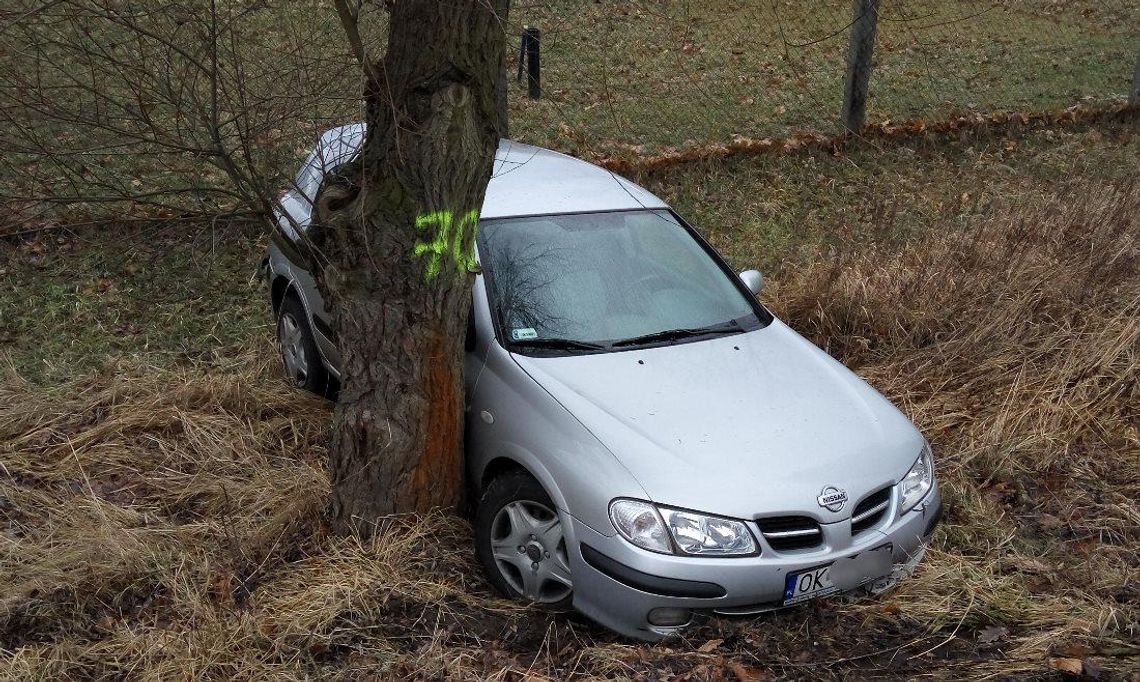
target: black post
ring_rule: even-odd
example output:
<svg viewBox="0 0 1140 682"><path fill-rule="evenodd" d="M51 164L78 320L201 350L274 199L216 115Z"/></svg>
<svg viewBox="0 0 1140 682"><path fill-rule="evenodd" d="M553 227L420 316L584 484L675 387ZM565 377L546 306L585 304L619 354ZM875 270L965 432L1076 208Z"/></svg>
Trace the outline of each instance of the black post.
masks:
<svg viewBox="0 0 1140 682"><path fill-rule="evenodd" d="M867 97L872 64L872 57L878 20L879 0L853 0L854 19L851 29L850 44L841 121L842 125L851 132L859 132L865 121Z"/></svg>
<svg viewBox="0 0 1140 682"><path fill-rule="evenodd" d="M520 48L519 78L521 79L523 65L522 58L525 53L527 72L528 96L532 99L539 99L541 90L540 83L540 40L541 34L540 29L528 26L524 28Z"/></svg>

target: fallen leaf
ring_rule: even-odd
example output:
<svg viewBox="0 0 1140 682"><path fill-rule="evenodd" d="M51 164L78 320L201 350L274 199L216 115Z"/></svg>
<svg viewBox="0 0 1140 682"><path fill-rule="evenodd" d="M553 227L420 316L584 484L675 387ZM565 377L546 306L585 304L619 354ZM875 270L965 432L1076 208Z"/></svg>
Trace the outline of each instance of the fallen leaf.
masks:
<svg viewBox="0 0 1140 682"><path fill-rule="evenodd" d="M763 669L742 664L738 662L731 664L731 669L739 682L755 682L766 678L767 674Z"/></svg>
<svg viewBox="0 0 1140 682"><path fill-rule="evenodd" d="M1072 658L1083 658L1088 652L1087 647L1081 644L1071 642L1058 645L1051 648L1051 652L1059 657Z"/></svg>
<svg viewBox="0 0 1140 682"><path fill-rule="evenodd" d="M1080 675L1083 669L1083 665L1081 659L1069 658L1050 658L1048 661L1048 668L1073 675Z"/></svg>
<svg viewBox="0 0 1140 682"><path fill-rule="evenodd" d="M714 639L708 641L702 645L698 648L698 652L703 653L708 653L713 651L723 643L723 639Z"/></svg>

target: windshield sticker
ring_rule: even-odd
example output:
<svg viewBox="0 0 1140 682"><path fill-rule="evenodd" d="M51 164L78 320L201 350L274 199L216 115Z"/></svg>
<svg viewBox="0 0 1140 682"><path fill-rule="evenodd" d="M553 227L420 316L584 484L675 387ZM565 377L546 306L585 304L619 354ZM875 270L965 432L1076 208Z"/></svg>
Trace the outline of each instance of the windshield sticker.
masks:
<svg viewBox="0 0 1140 682"><path fill-rule="evenodd" d="M511 334L512 340L517 341L533 339L539 338L535 328L517 328L512 330Z"/></svg>

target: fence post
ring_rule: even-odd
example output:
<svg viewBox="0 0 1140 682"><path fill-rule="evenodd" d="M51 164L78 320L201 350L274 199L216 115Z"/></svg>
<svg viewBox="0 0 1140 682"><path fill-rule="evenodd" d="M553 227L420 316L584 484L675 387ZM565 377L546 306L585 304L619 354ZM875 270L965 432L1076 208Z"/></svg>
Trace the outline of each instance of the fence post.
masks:
<svg viewBox="0 0 1140 682"><path fill-rule="evenodd" d="M528 96L532 99L540 99L540 45L541 31L537 28L528 26L524 28L520 43L518 74L517 80L521 80L524 67L524 58L526 66L528 89Z"/></svg>
<svg viewBox="0 0 1140 682"><path fill-rule="evenodd" d="M854 17L851 29L847 70L841 119L842 125L851 132L858 132L865 122L868 87L872 64L872 57L878 18L879 0L854 0Z"/></svg>
<svg viewBox="0 0 1140 682"><path fill-rule="evenodd" d="M1140 106L1140 54L1138 54L1134 71L1132 88L1130 93L1129 104L1133 106Z"/></svg>

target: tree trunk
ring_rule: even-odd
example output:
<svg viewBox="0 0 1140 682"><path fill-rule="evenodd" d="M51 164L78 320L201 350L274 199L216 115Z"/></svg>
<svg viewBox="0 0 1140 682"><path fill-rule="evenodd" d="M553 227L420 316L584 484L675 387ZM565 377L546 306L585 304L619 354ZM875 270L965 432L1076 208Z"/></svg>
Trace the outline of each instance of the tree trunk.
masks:
<svg viewBox="0 0 1140 682"><path fill-rule="evenodd" d="M342 382L330 440L331 521L335 529L367 534L379 518L389 514L456 506L461 499L464 401L462 370L465 331L470 307L475 229L499 137L495 87L503 60L506 1L442 3L432 0L403 0L391 4L388 46L383 60L367 69L367 133L362 153L322 194L318 210L323 227L320 247L326 262L319 283L330 302L342 360Z"/></svg>

